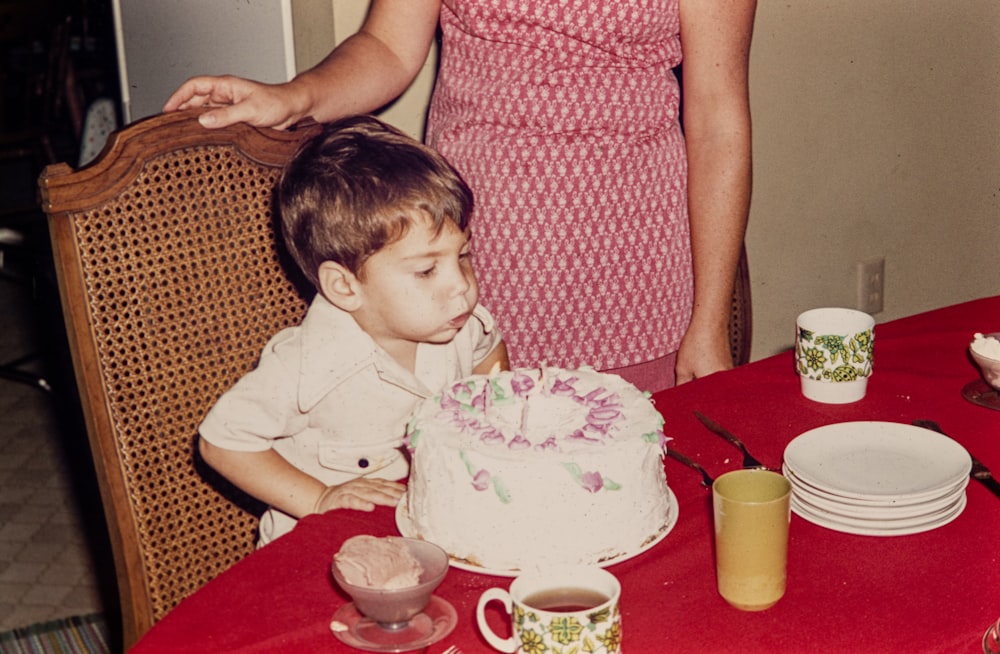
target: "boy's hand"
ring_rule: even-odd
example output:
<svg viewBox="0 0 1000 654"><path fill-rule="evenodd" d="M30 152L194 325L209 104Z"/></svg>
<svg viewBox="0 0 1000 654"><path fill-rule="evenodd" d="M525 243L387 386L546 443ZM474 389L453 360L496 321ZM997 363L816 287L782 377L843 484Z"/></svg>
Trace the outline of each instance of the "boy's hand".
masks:
<svg viewBox="0 0 1000 654"><path fill-rule="evenodd" d="M373 511L376 505L389 506L396 506L406 487L398 482L383 479L362 477L339 485L329 486L321 493L314 506L313 513L323 513L336 509L351 509L363 511Z"/></svg>

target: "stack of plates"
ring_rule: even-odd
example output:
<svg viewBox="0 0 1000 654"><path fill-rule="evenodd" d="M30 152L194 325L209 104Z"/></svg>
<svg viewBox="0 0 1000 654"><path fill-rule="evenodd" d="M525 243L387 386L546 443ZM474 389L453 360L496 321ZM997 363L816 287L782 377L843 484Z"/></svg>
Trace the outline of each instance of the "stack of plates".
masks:
<svg viewBox="0 0 1000 654"><path fill-rule="evenodd" d="M964 509L966 502L965 489L969 481L971 459L965 448L946 436L917 426L885 422L848 422L829 425L803 433L792 441L785 450L783 472L792 484L791 508L796 514L813 523L846 533L882 536L913 534L937 528L955 519Z"/></svg>

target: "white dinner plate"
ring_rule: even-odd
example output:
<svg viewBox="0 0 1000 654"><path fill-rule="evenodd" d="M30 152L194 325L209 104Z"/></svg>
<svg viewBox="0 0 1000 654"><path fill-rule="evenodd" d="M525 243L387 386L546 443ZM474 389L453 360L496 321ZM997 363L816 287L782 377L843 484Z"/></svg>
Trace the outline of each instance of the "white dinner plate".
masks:
<svg viewBox="0 0 1000 654"><path fill-rule="evenodd" d="M927 503L957 492L968 485L970 477L964 476L955 480L953 484L929 493L923 493L903 496L863 497L850 496L824 489L806 482L785 464L782 465L782 474L788 478L793 487L838 504L864 509L869 508L878 510L888 507L902 507Z"/></svg>
<svg viewBox="0 0 1000 654"><path fill-rule="evenodd" d="M677 523L679 512L679 505L677 499L672 490L668 487L669 510L666 523L662 526L656 535L641 546L631 551L622 553L616 556L592 562L593 565L603 568L629 560L647 551L659 543L670 533ZM451 567L475 573L507 577L516 577L523 573L523 569L507 569L489 568L472 564L465 560L452 557L449 552L449 560ZM406 498L405 493L397 505L395 517L397 528L402 536L419 538L421 537L409 516L406 506Z"/></svg>
<svg viewBox="0 0 1000 654"><path fill-rule="evenodd" d="M964 488L933 502L917 505L898 506L886 507L882 509L860 509L850 506L840 506L824 502L822 498L803 492L793 487L793 496L819 511L851 519L875 521L894 521L931 516L945 510L950 507L965 493Z"/></svg>
<svg viewBox="0 0 1000 654"><path fill-rule="evenodd" d="M899 517L926 514L950 504L963 492L969 483L970 477L964 477L951 486L930 497L920 496L915 499L905 498L896 498L886 501L860 500L836 495L810 485L798 478L787 466L783 466L782 473L790 482L794 493L804 498L809 498L809 502L824 509L858 517L883 516L891 515Z"/></svg>
<svg viewBox="0 0 1000 654"><path fill-rule="evenodd" d="M861 526L851 524L847 521L812 511L801 503L793 496L791 500L791 510L804 519L817 525L836 531L855 535L878 536L900 536L920 533L932 530L948 524L959 516L965 508L967 500L964 493L955 505L947 511L924 522L902 526L896 526L880 522L866 523Z"/></svg>
<svg viewBox="0 0 1000 654"><path fill-rule="evenodd" d="M856 522L860 525L878 523L884 523L899 526L912 522L917 523L931 520L952 509L965 494L964 488L937 501L925 504L902 507L886 507L880 510L853 511L853 507L838 506L824 503L822 499L793 487L792 496L801 504L814 513L848 521Z"/></svg>
<svg viewBox="0 0 1000 654"><path fill-rule="evenodd" d="M812 486L841 497L884 502L929 499L939 496L968 476L971 469L971 459L967 451L955 441L937 432L907 424L887 422L846 422L828 425L808 431L795 438L785 449L784 461L797 477Z"/></svg>
<svg viewBox="0 0 1000 654"><path fill-rule="evenodd" d="M839 504L832 502L821 496L816 495L793 485L793 494L802 501L821 511L846 517L864 520L898 520L932 515L946 509L954 504L965 491L964 487L932 501L917 504L901 505L889 505L882 507L860 507L853 505Z"/></svg>

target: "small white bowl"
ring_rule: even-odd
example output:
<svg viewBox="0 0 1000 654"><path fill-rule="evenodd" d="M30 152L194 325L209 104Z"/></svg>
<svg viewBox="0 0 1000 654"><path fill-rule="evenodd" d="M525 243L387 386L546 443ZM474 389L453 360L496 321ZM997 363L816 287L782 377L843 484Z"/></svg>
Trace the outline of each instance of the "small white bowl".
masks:
<svg viewBox="0 0 1000 654"><path fill-rule="evenodd" d="M1000 391L1000 359L996 359L982 355L975 350L970 346L969 350L973 359L979 367L985 381L996 390ZM1000 333L992 333L983 335L986 337L991 337L1000 339Z"/></svg>

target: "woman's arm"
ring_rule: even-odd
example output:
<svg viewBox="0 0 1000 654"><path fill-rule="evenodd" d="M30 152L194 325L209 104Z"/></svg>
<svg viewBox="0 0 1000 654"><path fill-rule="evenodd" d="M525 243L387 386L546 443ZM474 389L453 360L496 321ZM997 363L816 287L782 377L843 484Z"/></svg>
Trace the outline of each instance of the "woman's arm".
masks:
<svg viewBox="0 0 1000 654"><path fill-rule="evenodd" d="M200 76L188 80L171 95L163 109L169 111L205 106L218 107L199 118L206 127L220 127L239 122L284 129L306 118L327 122L344 116L372 111L394 99L408 87L424 64L436 31L441 0L373 0L369 14L359 32L345 40L320 63L284 84L269 85L232 76Z"/></svg>
<svg viewBox="0 0 1000 654"><path fill-rule="evenodd" d="M732 367L728 338L728 324L735 274L746 228L751 192L751 129L748 86L748 64L756 0L681 0L681 36L683 51L682 97L689 166L688 198L694 271L694 309L690 326L681 343L676 370L678 384Z"/></svg>
<svg viewBox="0 0 1000 654"><path fill-rule="evenodd" d="M487 356L487 357L473 368L473 374L489 374L492 370L494 366L498 366L500 370L510 370L510 364L507 349L504 341L500 341Z"/></svg>

